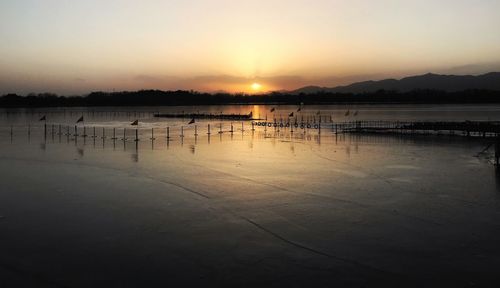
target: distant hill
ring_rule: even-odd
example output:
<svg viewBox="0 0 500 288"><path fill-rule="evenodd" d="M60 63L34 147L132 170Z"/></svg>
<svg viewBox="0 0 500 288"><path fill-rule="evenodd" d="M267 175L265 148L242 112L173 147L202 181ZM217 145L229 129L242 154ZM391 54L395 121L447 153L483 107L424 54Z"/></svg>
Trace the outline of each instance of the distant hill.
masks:
<svg viewBox="0 0 500 288"><path fill-rule="evenodd" d="M379 90L386 90L402 92L406 92L414 90L423 89L439 90L449 92L462 91L472 89L479 89L500 91L500 72L493 72L477 76L467 75L463 76L451 75L440 75L431 73L423 75L407 77L399 80L393 79L388 79L377 81L367 81L354 83L346 86L340 86L332 88L315 86L308 86L289 92L293 94L312 94L321 92L338 93L354 93L375 92Z"/></svg>
<svg viewBox="0 0 500 288"><path fill-rule="evenodd" d="M0 107L58 107L77 106L84 107L107 106L169 106L233 104L242 105L264 104L271 105L286 104L290 105L309 104L369 103L406 103L410 104L419 103L448 104L471 103L500 103L500 73L490 73L478 76L458 76L429 74L404 78L400 80L390 79L378 81L368 81L332 88L309 86L293 91L277 91L259 94L232 93L206 93L194 91L174 91L148 90L113 92L93 92L86 96L76 96L72 97L60 96L51 93L31 94L24 96L9 94L0 96Z"/></svg>

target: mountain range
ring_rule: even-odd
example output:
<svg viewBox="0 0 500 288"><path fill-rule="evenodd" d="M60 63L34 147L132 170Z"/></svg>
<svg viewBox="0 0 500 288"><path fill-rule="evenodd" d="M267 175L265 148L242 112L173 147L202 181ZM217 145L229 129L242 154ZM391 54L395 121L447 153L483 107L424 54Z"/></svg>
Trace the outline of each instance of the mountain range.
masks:
<svg viewBox="0 0 500 288"><path fill-rule="evenodd" d="M442 75L429 73L427 74L403 78L399 80L395 79L388 79L377 81L369 81L357 82L349 85L330 88L317 86L308 86L289 92L293 94L308 94L325 92L334 93L354 93L375 92L381 90L386 90L402 92L406 92L414 90L428 89L445 91L450 92L462 91L472 89L480 89L500 91L500 72L492 72L485 74L476 76L468 75Z"/></svg>

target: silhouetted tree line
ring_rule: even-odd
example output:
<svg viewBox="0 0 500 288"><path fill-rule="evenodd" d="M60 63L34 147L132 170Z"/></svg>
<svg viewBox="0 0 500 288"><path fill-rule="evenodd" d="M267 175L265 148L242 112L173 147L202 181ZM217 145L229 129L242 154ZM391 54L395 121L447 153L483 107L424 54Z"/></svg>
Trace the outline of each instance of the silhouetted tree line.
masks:
<svg viewBox="0 0 500 288"><path fill-rule="evenodd" d="M406 103L410 104L425 103L433 104L444 103L500 103L500 91L482 90L468 90L457 92L449 92L434 90L415 90L408 92L402 92L382 90L370 93L341 93L321 92L310 94L294 94L275 92L259 95L219 93L215 94L203 93L192 91L180 91L141 90L133 92L94 92L86 96L73 96L69 97L48 93L33 95L21 96L14 94L8 94L0 97L0 107L44 107L67 106L157 106L230 104L328 104L351 103Z"/></svg>

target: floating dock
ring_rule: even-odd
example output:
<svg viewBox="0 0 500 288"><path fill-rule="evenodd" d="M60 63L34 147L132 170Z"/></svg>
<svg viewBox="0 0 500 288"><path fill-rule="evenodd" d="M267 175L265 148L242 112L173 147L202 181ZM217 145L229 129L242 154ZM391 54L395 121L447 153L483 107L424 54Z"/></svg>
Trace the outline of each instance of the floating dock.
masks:
<svg viewBox="0 0 500 288"><path fill-rule="evenodd" d="M155 112L154 117L161 118L175 118L206 119L210 119L233 120L241 120L245 121L258 120L253 118L253 114L252 113L246 114L218 114L196 113L191 113L187 114L183 113L182 114L178 113L176 114L162 113L156 113Z"/></svg>

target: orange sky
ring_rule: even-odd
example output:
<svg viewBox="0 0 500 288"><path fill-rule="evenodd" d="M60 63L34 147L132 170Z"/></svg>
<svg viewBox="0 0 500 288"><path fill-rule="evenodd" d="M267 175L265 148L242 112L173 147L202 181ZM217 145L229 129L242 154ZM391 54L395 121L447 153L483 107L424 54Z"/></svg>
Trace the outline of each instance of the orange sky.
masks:
<svg viewBox="0 0 500 288"><path fill-rule="evenodd" d="M22 93L50 91L65 94L84 94L95 90L178 89L191 89L203 91L256 92L297 88L307 85L333 86L362 80L404 76L428 72L464 74L476 74L500 69L500 1L430 0L415 1L389 0L371 1L353 0L281 1L275 0L257 1L203 0L139 1L132 0L112 1L19 0L0 2L0 94L11 92ZM254 82L260 85L258 89L251 88Z"/></svg>

